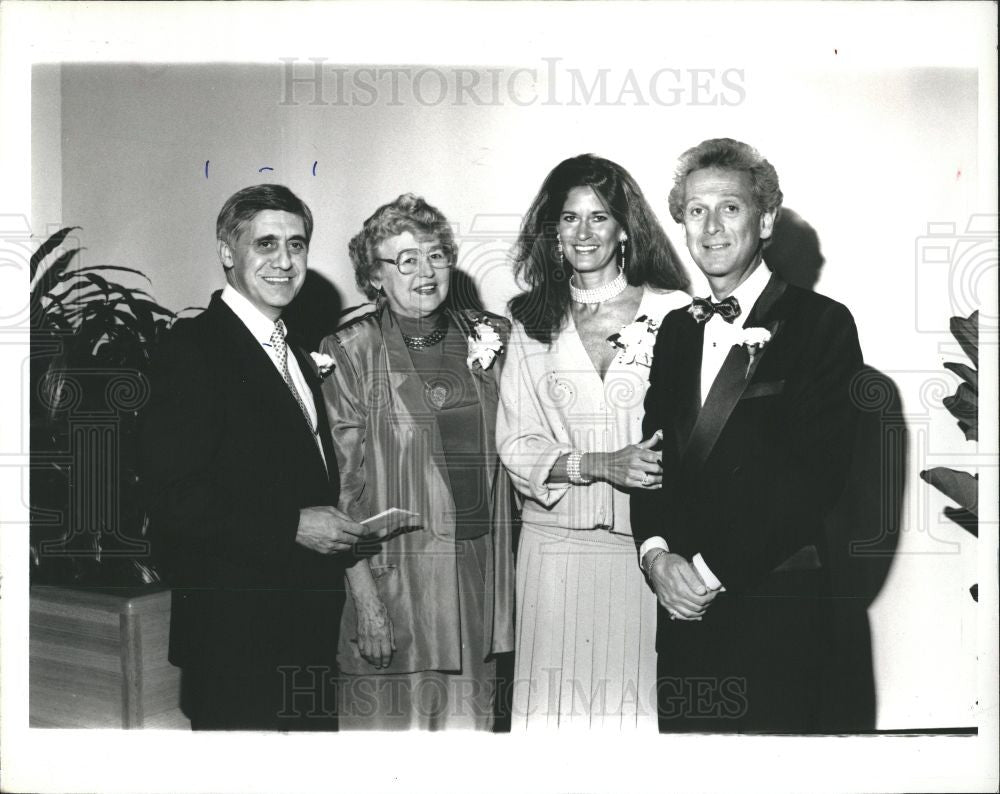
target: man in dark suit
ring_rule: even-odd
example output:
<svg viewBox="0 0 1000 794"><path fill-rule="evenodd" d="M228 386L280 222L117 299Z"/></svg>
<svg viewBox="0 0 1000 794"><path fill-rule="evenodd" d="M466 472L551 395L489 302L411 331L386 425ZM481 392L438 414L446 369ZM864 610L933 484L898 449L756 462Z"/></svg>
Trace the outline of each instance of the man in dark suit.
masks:
<svg viewBox="0 0 1000 794"><path fill-rule="evenodd" d="M182 668L182 704L195 729L328 730L336 727L335 664L343 590L343 560L364 529L337 509L339 472L319 391L321 381L311 359L287 341L281 315L304 283L313 218L306 204L281 185L257 185L237 192L224 204L217 221L218 251L228 284L198 317L177 321L159 348L151 371L151 396L141 420L141 459L150 519L149 534L166 580L173 588L169 661Z"/></svg>
<svg viewBox="0 0 1000 794"><path fill-rule="evenodd" d="M657 335L642 437L662 432L663 489L637 491L632 499L633 525L642 567L658 599L658 702L661 731L727 731L819 732L829 638L829 602L821 523L842 489L848 469L855 417L849 385L862 362L854 321L843 304L787 284L762 266L762 247L771 234L782 198L775 169L749 145L725 138L704 142L683 154L670 198L671 215L684 226L689 253L707 278L713 295L666 316Z"/></svg>

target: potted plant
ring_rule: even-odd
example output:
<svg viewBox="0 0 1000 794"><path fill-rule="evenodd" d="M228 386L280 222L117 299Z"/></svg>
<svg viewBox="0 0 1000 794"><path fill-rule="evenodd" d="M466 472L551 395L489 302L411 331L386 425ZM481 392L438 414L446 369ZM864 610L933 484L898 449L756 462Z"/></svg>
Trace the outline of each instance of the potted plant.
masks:
<svg viewBox="0 0 1000 794"><path fill-rule="evenodd" d="M956 362L945 362L944 366L962 380L955 393L944 399L943 404L956 419L958 425L968 441L978 441L978 310L966 318L954 317L950 318L950 330L973 366ZM931 484L957 503L958 507L945 507L945 515L978 538L978 476L964 471L943 467L935 467L920 472L921 478ZM972 596L978 602L978 590L975 584L969 589Z"/></svg>
<svg viewBox="0 0 1000 794"><path fill-rule="evenodd" d="M155 302L145 290L120 283L118 277L147 278L137 269L110 266L71 267L81 250L71 236L78 227L65 227L46 239L31 258L30 444L32 475L29 501L31 521L30 718L32 726L95 727L179 724L177 673L166 661L170 595L160 583L144 535L145 523L136 468L136 417L149 392L145 373L153 346L177 315Z"/></svg>

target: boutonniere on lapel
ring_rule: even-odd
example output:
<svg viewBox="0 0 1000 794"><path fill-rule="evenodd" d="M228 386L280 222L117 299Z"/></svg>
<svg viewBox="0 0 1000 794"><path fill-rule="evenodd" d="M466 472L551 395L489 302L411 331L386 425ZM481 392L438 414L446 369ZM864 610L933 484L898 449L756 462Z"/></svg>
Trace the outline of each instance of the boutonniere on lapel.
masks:
<svg viewBox="0 0 1000 794"><path fill-rule="evenodd" d="M317 374L320 379L324 379L333 371L335 364L334 359L329 355L317 352L311 352L310 355L312 360L316 367Z"/></svg>
<svg viewBox="0 0 1000 794"><path fill-rule="evenodd" d="M621 351L618 356L618 362L628 364L636 363L647 367L651 366L654 346L659 327L659 323L646 315L642 315L631 323L622 327L619 332L608 337L608 342L615 348Z"/></svg>
<svg viewBox="0 0 1000 794"><path fill-rule="evenodd" d="M487 317L484 316L473 324L472 330L468 337L468 350L467 365L470 370L474 369L477 364L481 370L486 371L492 366L496 358L503 350L504 344L499 334Z"/></svg>
<svg viewBox="0 0 1000 794"><path fill-rule="evenodd" d="M749 361L745 377L749 377L754 365L755 361L764 348L772 338L772 334L767 328L759 327L748 327L744 328L743 337L741 341L742 346L747 350L749 357Z"/></svg>

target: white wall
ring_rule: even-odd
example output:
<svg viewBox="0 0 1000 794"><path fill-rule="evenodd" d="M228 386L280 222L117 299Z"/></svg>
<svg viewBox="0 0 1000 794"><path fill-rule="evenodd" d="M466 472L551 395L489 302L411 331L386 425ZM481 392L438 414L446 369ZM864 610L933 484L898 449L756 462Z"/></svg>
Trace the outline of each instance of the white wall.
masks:
<svg viewBox="0 0 1000 794"><path fill-rule="evenodd" d="M53 201L34 203L34 225L75 224L87 249L82 263L135 266L152 277L155 297L173 309L202 304L224 281L214 251L214 219L225 198L244 185L270 180L287 184L310 204L317 222L309 264L339 288L345 306L358 302L345 243L375 207L405 190L420 193L447 213L464 241L459 264L475 276L489 308L500 311L513 290L505 254L517 222L547 171L562 158L588 150L618 161L634 173L684 257L683 239L665 211L671 171L680 152L706 137L727 136L750 141L771 159L780 173L786 203L816 230L826 262L816 289L848 304L856 316L867 363L890 376L898 387L910 438L898 548L885 584L871 608L880 729L976 725L977 606L966 591L977 578L977 542L941 516L946 500L918 479L918 471L939 462L968 468L975 445L966 443L939 401L957 382L940 368L955 348L946 332L949 315L969 312L984 298L981 280L997 262L958 261L952 269L923 261L928 223L945 222L963 232L971 216L987 209L994 171L980 163L978 74L972 69L847 67L757 68L729 77L739 90L712 82L733 104L699 105L689 84L680 105L657 104L646 89L651 69L636 67L637 83L649 104L637 104L634 93L616 103L627 69L610 69L606 101L573 101L573 77L564 61L551 79L536 59L537 84L522 78L493 105L457 104L453 94L438 106L416 100L405 78L397 105L382 80L374 104L336 103L336 86L329 74L324 89L329 104L311 105L312 88L298 87L299 103L282 105L284 72L279 65L63 64L58 84L48 72L34 87L35 119L61 119L61 139L35 135L34 172L61 189L61 217L39 216ZM552 90L560 101L521 107L518 102ZM42 163L61 163L59 181ZM422 86L433 97L436 76Z"/></svg>

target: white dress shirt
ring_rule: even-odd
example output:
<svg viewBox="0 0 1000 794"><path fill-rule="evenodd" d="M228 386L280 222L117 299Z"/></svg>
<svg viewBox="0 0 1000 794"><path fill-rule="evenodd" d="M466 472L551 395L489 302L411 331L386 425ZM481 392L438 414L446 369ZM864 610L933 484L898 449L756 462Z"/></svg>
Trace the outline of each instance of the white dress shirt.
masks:
<svg viewBox="0 0 1000 794"><path fill-rule="evenodd" d="M284 379L278 354L271 344L271 338L276 323L264 315L244 296L227 283L221 294L221 298L247 328L269 356L280 376ZM290 377L308 413L313 435L325 464L326 460L318 434L316 405L309 386L299 366L296 356L289 349L286 360Z"/></svg>
<svg viewBox="0 0 1000 794"><path fill-rule="evenodd" d="M771 274L766 266L759 264L754 271L730 294L738 300L741 312L734 322L728 323L717 314L713 314L705 323L700 385L702 406L732 346L742 343L743 333L747 318L769 281ZM692 559L692 563L709 589L725 589L698 552ZM658 548L670 551L666 540L658 535L648 539L641 545L639 559L643 559L648 551Z"/></svg>

